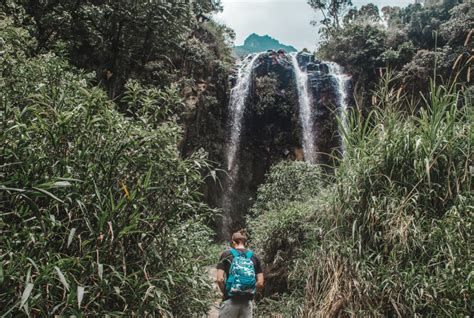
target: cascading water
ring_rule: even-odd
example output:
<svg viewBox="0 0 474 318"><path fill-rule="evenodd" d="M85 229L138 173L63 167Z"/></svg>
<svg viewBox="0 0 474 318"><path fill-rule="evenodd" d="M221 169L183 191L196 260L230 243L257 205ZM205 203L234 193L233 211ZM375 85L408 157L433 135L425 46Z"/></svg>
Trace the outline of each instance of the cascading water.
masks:
<svg viewBox="0 0 474 318"><path fill-rule="evenodd" d="M221 223L219 231L221 238L228 238L232 225L232 217L234 184L238 174L238 164L236 164L237 152L239 150L241 135L242 121L245 110L246 101L248 96L251 85L253 66L261 54L255 54L248 56L239 63L236 82L234 87L232 88L229 103L229 112L231 117L230 124L230 136L226 155L228 176L227 185L222 198L221 205L223 212L221 219Z"/></svg>
<svg viewBox="0 0 474 318"><path fill-rule="evenodd" d="M305 161L311 163L315 163L316 159L314 133L313 129L314 127L311 97L308 88L308 77L307 72L302 70L299 65L296 54L290 54L294 70L297 87L300 109L299 114L301 123L303 130L303 150Z"/></svg>
<svg viewBox="0 0 474 318"><path fill-rule="evenodd" d="M258 77L275 74L279 81L276 90L278 96L285 96L284 89L295 89L289 83L294 75L299 107L298 115L302 133L301 141L305 161L312 164L330 164L331 152L342 145L334 132L337 128L334 112L338 110L343 130L346 126L347 96L346 88L349 78L337 64L316 60L314 55L308 53L288 54L280 52L266 52L247 56L238 66L235 84L230 93L229 108L229 137L225 154L228 173L220 201L220 206L223 212L220 217L218 230L220 239L226 239L231 232L244 224L244 216L252 196L249 185L261 184L262 180L262 170L267 171L272 161L279 157L291 157L291 151L282 152L282 144L273 146L271 138L279 133L284 132L283 136L291 136L291 128L283 125L279 126L265 121L282 120L272 107L264 110L267 116L256 115L254 107L249 109L248 117L251 121L245 132L260 134L256 116L261 116L260 120L266 129L274 129L274 134L262 138L268 142L265 150L257 149L255 144L250 145L260 156L256 159L256 155L247 153L240 155L241 133L254 73ZM294 146L295 154L294 159L298 158L296 152L300 145L297 138L287 137ZM256 160L264 160L268 163L255 164ZM245 169L242 169L240 160L245 160ZM288 123L294 125L292 118ZM287 149L288 142L283 147Z"/></svg>
<svg viewBox="0 0 474 318"><path fill-rule="evenodd" d="M239 147L242 124L242 119L245 109L245 105L250 86L253 65L260 55L259 53L254 55L250 55L242 61L239 67L235 86L231 91L231 95L229 103L229 107L231 116L230 135L230 139L227 151L227 170L230 171L235 170L235 164L236 154Z"/></svg>
<svg viewBox="0 0 474 318"><path fill-rule="evenodd" d="M342 129L346 132L348 128L347 123L347 118L348 104L347 97L348 99L347 92L347 85L351 77L343 72L341 67L337 64L333 62L328 63L329 70L329 74L334 77L337 83L337 91L336 89L338 99L339 113ZM345 149L345 143L341 133L341 142L343 153Z"/></svg>

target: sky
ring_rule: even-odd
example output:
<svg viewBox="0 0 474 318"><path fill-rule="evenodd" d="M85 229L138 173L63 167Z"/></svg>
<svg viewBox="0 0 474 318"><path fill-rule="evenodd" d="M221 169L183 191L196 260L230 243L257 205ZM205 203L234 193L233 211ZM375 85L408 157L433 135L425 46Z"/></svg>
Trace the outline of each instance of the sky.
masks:
<svg viewBox="0 0 474 318"><path fill-rule="evenodd" d="M236 34L235 45L242 45L246 37L252 33L256 33L260 35L268 35L275 38L285 45L292 45L299 50L306 48L313 50L317 47L318 35L317 28L309 24L313 20L320 21L320 18L312 8L307 4L307 0L221 0L224 7L223 12L217 14L214 18L217 21L225 24L233 29ZM380 9L384 6L388 5L393 6L405 6L415 1L413 0L352 0L354 6L359 7L370 2L377 5Z"/></svg>

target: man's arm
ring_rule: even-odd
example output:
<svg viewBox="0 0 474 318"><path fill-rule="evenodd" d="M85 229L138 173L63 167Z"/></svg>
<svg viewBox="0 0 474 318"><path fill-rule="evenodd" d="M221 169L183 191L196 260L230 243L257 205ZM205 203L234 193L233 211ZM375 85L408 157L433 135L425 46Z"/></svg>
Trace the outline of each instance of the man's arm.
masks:
<svg viewBox="0 0 474 318"><path fill-rule="evenodd" d="M218 285L218 286L222 293L225 293L225 279L224 277L225 271L221 269L217 269L216 274L216 281ZM262 276L263 278L263 275Z"/></svg>
<svg viewBox="0 0 474 318"><path fill-rule="evenodd" d="M263 273L258 273L256 276L256 285L257 291L261 291L263 289L264 285L264 277Z"/></svg>

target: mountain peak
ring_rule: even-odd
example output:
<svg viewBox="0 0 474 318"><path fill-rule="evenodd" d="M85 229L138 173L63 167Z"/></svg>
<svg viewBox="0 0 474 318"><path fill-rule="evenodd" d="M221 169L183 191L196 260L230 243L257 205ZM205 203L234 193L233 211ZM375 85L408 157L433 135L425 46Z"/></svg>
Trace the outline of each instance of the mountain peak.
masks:
<svg viewBox="0 0 474 318"><path fill-rule="evenodd" d="M296 52L297 50L292 46L283 44L268 35L259 35L255 33L251 33L245 40L243 45L234 47L234 53L238 56L243 56L249 54L254 53L271 50L276 50L283 49L288 52Z"/></svg>

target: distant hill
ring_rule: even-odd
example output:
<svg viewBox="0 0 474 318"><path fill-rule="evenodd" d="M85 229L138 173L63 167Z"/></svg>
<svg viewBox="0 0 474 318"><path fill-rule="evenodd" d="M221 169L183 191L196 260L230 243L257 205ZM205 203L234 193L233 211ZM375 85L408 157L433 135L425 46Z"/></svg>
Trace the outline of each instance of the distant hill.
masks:
<svg viewBox="0 0 474 318"><path fill-rule="evenodd" d="M254 33L249 35L244 42L244 45L238 46L234 46L234 54L240 57L250 54L270 50L276 50L283 49L287 52L295 52L297 51L293 46L285 45L281 43L277 40L267 35L261 36Z"/></svg>

